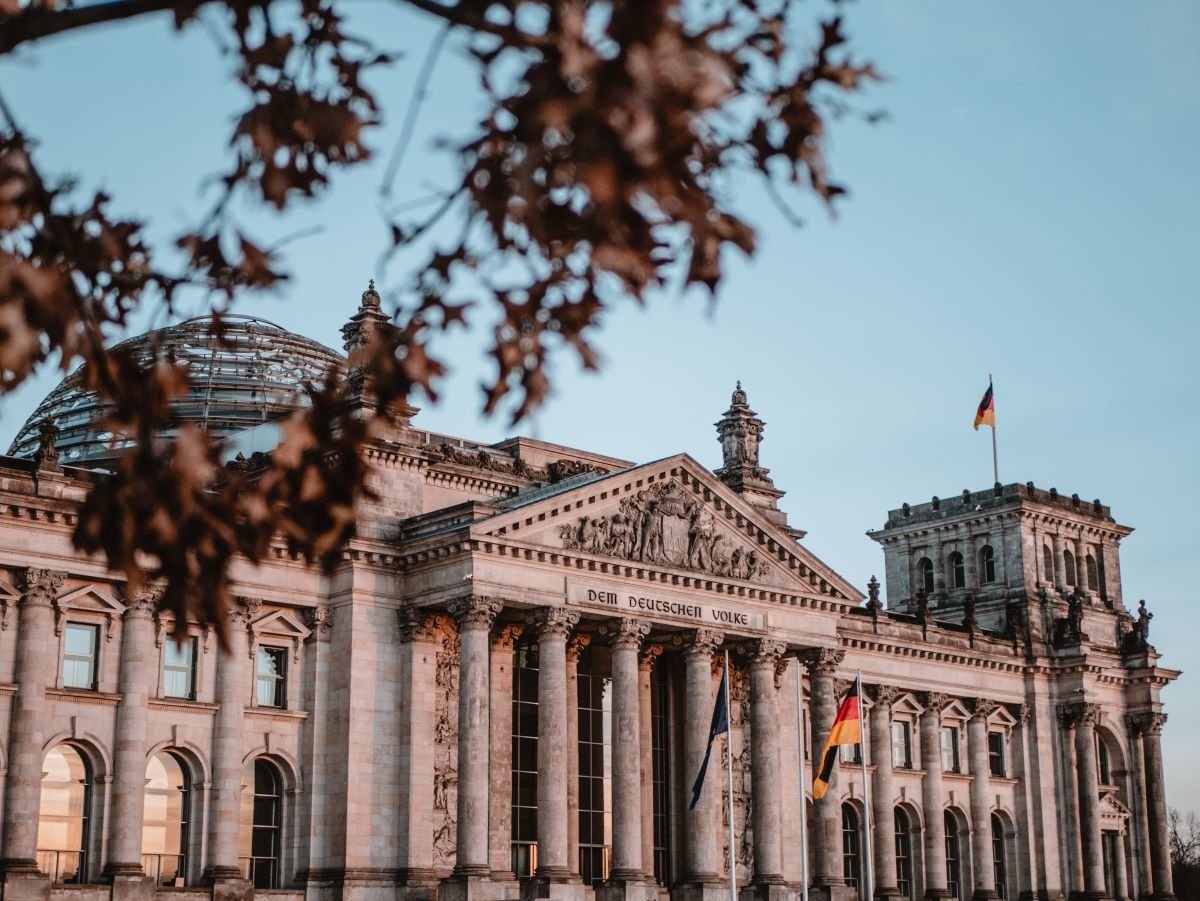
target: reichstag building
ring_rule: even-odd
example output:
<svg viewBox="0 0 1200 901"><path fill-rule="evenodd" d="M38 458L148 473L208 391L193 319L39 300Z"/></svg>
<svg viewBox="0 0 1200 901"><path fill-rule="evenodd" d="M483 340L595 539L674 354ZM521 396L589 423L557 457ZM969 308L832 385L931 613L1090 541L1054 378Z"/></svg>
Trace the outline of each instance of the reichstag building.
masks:
<svg viewBox="0 0 1200 901"><path fill-rule="evenodd" d="M334 571L322 574L278 551L260 567L240 566L229 649L198 623L178 642L152 591L132 595L99 561L74 554L70 537L79 503L120 448L95 425L96 401L69 375L23 427L0 466L0 880L4 901L269 901L600 901L723 901L733 859L742 901L794 901L807 877L811 899L849 901L865 894L864 822L869 823L877 899L906 899L1173 899L1162 756L1162 688L1175 678L1150 643L1150 614L1123 593L1119 545L1130 533L1101 502L1025 483L994 486L894 508L869 536L882 547L887 598L872 577L865 593L808 551L758 453L764 427L739 385L716 425L724 465L712 472L684 453L643 464L522 437L487 445L422 430L413 408L368 449L377 497L360 507L357 531ZM193 366L193 386L178 415L222 437L229 458L270 450L300 383L346 361L342 354L258 319L230 319L222 341L204 320L167 327L154 340ZM827 794L813 804L808 773L856 671L862 671L869 766L847 746ZM689 811L689 788L703 758L724 652L731 656L731 781L721 737L699 805ZM348 350L384 319L372 288L344 330Z"/></svg>

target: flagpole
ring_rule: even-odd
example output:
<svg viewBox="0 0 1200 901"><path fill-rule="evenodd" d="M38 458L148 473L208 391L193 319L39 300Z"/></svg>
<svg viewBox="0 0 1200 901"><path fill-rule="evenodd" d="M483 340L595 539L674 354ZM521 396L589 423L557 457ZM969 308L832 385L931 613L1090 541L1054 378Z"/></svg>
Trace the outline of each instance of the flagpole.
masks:
<svg viewBox="0 0 1200 901"><path fill-rule="evenodd" d="M994 471L994 485L1000 482L998 471L998 461L997 446L996 429L994 407L994 389L992 383L992 374L989 372L989 388L992 392L993 413L992 432L993 455Z"/></svg>
<svg viewBox="0 0 1200 901"><path fill-rule="evenodd" d="M864 896L867 901L872 901L874 894L873 861L870 822L871 811L870 778L867 770L868 764L868 743L866 739L866 723L863 713L861 669L857 673L858 690L857 698L860 739L862 751L862 771L864 786L864 815L863 819L865 860L864 873L866 890Z"/></svg>
<svg viewBox="0 0 1200 901"><path fill-rule="evenodd" d="M807 834L807 808L806 787L807 783L806 762L805 722L803 700L803 691L801 669L797 658L796 684L798 727L798 739L800 774L800 839L802 884L801 891L801 901L809 901Z"/></svg>
<svg viewBox="0 0 1200 901"><path fill-rule="evenodd" d="M731 901L737 901L735 856L734 807L732 760L732 721L730 711L730 698L731 690L729 666L729 653L727 649L724 653L725 711L728 728L726 735L726 752L728 795L729 847L730 895Z"/></svg>

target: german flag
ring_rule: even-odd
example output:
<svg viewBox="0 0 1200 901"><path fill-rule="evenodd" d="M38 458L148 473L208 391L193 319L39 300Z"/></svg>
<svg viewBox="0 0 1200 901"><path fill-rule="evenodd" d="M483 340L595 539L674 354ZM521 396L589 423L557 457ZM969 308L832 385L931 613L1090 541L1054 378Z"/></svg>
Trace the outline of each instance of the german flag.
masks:
<svg viewBox="0 0 1200 901"><path fill-rule="evenodd" d="M974 421L974 429L977 431L981 424L988 425L995 429L995 407L992 384L989 381L989 385L978 406Z"/></svg>
<svg viewBox="0 0 1200 901"><path fill-rule="evenodd" d="M840 703L839 709L819 761L819 765L814 774L813 791L813 799L821 799L825 794L837 760L839 746L861 744L862 733L859 715L859 697L860 689L859 678L856 678L852 686Z"/></svg>

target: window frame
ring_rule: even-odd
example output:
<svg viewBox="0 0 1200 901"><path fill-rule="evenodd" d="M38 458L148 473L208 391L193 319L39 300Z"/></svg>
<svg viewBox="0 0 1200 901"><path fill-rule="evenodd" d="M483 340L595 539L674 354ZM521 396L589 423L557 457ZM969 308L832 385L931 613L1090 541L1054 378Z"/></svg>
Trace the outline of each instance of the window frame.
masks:
<svg viewBox="0 0 1200 901"><path fill-rule="evenodd" d="M160 669L161 677L159 687L160 697L165 699L180 700L197 700L199 677L200 644L197 636L189 632L182 642L177 642L168 635L163 639L160 660ZM187 643L191 649L191 660L187 669L188 689L187 694L178 694L170 693L167 688L167 676L169 672L182 672L182 666L169 662L170 647Z"/></svg>
<svg viewBox="0 0 1200 901"><path fill-rule="evenodd" d="M845 884L855 889L856 894L860 893L860 887L862 883L862 820L856 807L849 802L843 802L841 809L842 848L843 877ZM848 818L852 818L854 822L850 824L847 823Z"/></svg>
<svg viewBox="0 0 1200 901"><path fill-rule="evenodd" d="M964 555L958 551L953 551L949 556L947 561L951 579L951 587L955 590L962 590L967 588L966 564Z"/></svg>
<svg viewBox="0 0 1200 901"><path fill-rule="evenodd" d="M101 680L101 625L88 619L70 618L63 623L61 649L59 668L59 680L62 688L67 689L95 692L99 691ZM84 630L90 631L94 638L90 660L91 672L91 682L87 686L67 683L67 660L82 660L81 655L72 654L68 649L69 637L73 630Z"/></svg>
<svg viewBox="0 0 1200 901"><path fill-rule="evenodd" d="M905 717L894 717L891 724L890 745L892 765L895 768L910 770L914 769L913 724ZM901 737L901 748L897 749L897 739L898 733ZM899 749L902 753L898 754Z"/></svg>
<svg viewBox="0 0 1200 901"><path fill-rule="evenodd" d="M979 574L980 584L992 584L997 581L995 559L995 551L993 546L989 544L984 544L979 551Z"/></svg>
<svg viewBox="0 0 1200 901"><path fill-rule="evenodd" d="M941 723L939 735L939 752L942 763L942 769L944 773L963 774L961 746L962 738L962 728L958 721ZM947 750L951 750L953 757L951 766L947 766L946 755ZM948 733L951 740L951 747L947 748L947 737Z"/></svg>
<svg viewBox="0 0 1200 901"><path fill-rule="evenodd" d="M288 661L289 649L270 642L256 644L255 653L255 669L253 706L266 710L290 710L289 700L291 668ZM281 703L277 704L261 703L259 688L264 679L269 679L276 687L276 694L281 697ZM260 670L263 653L270 655L278 655L278 659L282 661L282 673L277 675L265 674Z"/></svg>
<svg viewBox="0 0 1200 901"><path fill-rule="evenodd" d="M893 824L897 887L902 898L912 899L914 887L914 870L912 832L912 818L902 806L898 805L894 808Z"/></svg>
<svg viewBox="0 0 1200 901"><path fill-rule="evenodd" d="M156 879L157 888L188 887L191 881L189 872L193 857L191 849L194 824L192 820L195 785L191 767L185 757L174 748L168 747L160 749L147 758L147 769L152 760L160 756L170 757L181 772L182 784L178 790L181 794L179 831L179 855L171 855L165 852L146 852L144 833L142 843L143 868L148 878L150 874L145 865L145 858L178 856L179 864L176 875L176 880L180 880L182 884L173 883L169 885L161 882L161 859ZM148 776L143 803L150 795L149 778ZM143 823L152 822L143 817Z"/></svg>
<svg viewBox="0 0 1200 901"><path fill-rule="evenodd" d="M48 773L45 769L45 759L51 753L65 747L75 754L81 762L84 777L80 782L83 786L81 809L79 817L80 847L78 851L67 849L42 849L37 847L40 841L35 842L35 855L55 853L55 873L47 873L42 869L40 856L38 862L38 871L50 876L51 885L89 885L89 873L92 857L92 844L94 825L92 807L95 801L96 773L91 759L85 748L70 741L63 741L53 745L42 753L43 774L39 782L39 792L37 833L40 840L42 814L42 794ZM65 854L78 854L78 864L74 878L65 880L56 878L61 869L58 855Z"/></svg>
<svg viewBox="0 0 1200 901"><path fill-rule="evenodd" d="M1005 730L989 727L987 731L988 771L990 777L1001 778L1008 778L1007 739ZM997 747L993 748L993 740L996 740Z"/></svg>
<svg viewBox="0 0 1200 901"><path fill-rule="evenodd" d="M936 571L932 560L927 556L923 556L918 559L916 566L918 586L918 590L923 590L930 595L934 592L936 584Z"/></svg>

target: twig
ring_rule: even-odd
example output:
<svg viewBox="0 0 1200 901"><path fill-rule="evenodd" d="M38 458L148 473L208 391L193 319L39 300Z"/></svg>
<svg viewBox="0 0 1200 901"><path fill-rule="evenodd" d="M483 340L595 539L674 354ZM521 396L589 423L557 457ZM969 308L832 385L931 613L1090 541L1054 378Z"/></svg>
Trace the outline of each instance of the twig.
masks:
<svg viewBox="0 0 1200 901"><path fill-rule="evenodd" d="M402 158L412 138L414 132L419 110L427 95L427 89L441 51L454 24L448 21L434 38L423 61L399 135L381 185L380 192L383 197L390 197L395 178Z"/></svg>

